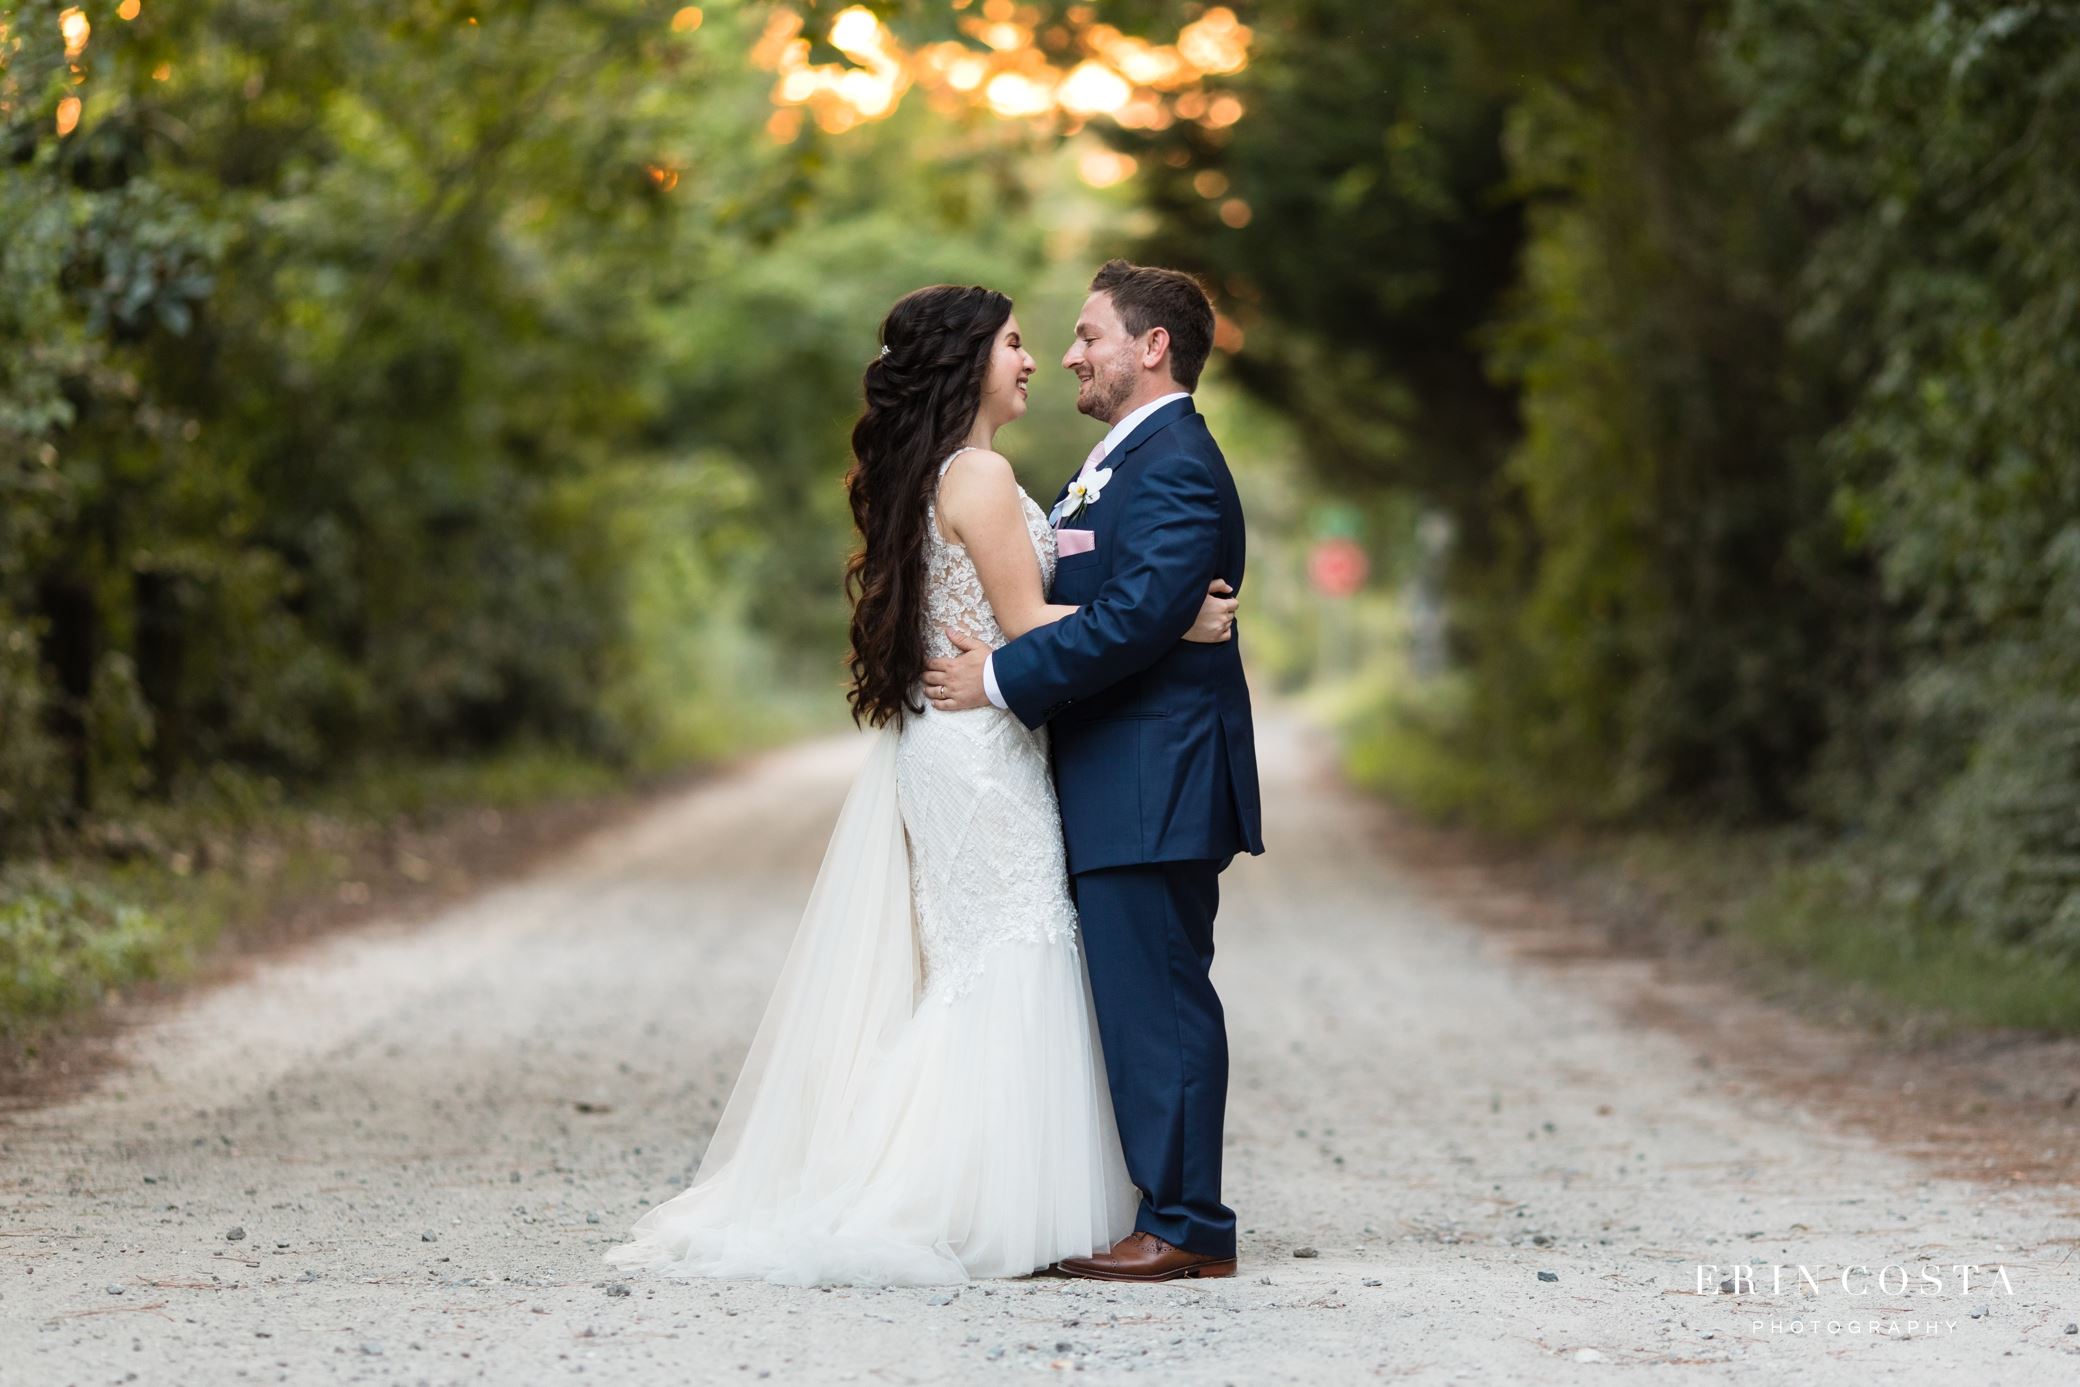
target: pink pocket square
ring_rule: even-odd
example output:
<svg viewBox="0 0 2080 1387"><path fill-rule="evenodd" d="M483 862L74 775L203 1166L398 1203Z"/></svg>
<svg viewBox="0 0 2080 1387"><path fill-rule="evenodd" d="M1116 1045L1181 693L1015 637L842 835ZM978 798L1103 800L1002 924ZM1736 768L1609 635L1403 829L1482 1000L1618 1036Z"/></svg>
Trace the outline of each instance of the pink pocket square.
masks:
<svg viewBox="0 0 2080 1387"><path fill-rule="evenodd" d="M1095 547L1095 531L1088 529L1074 529L1057 527L1056 531L1057 557L1073 555L1092 551Z"/></svg>

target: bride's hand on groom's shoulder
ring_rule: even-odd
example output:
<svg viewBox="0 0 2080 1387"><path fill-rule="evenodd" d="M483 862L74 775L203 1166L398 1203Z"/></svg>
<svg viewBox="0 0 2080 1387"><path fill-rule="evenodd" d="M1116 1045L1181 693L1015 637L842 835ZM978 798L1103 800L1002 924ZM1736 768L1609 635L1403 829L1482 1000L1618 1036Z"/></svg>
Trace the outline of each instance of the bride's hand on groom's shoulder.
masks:
<svg viewBox="0 0 2080 1387"><path fill-rule="evenodd" d="M1183 639L1200 643L1221 643L1232 639L1232 627L1240 599L1232 596L1233 588L1223 579L1217 577L1212 580L1198 617Z"/></svg>

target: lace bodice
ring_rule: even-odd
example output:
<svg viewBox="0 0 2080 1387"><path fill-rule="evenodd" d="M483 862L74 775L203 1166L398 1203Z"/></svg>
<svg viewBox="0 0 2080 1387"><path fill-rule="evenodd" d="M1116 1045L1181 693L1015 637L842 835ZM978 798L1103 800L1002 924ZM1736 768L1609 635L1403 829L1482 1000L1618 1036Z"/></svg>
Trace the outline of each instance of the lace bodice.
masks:
<svg viewBox="0 0 2080 1387"><path fill-rule="evenodd" d="M966 993L990 966L1001 957L1007 945L1077 950L1075 909L1068 888L1059 809L1049 765L1047 728L1027 729L1014 715L991 706L945 713L926 705L923 714L905 717L898 757L898 792L911 855L912 880L926 1002L946 1003ZM928 504L928 584L924 615L927 657L957 654L943 628L957 626L996 648L1006 643L966 548L943 538L934 505ZM1022 504L1045 588L1055 567L1054 535L1043 510L1021 489Z"/></svg>
<svg viewBox="0 0 2080 1387"><path fill-rule="evenodd" d="M945 633L945 627L956 626L996 648L1007 641L987 600L968 549L945 538L939 526L934 495L927 503L927 588L924 614L926 658L948 657L958 653ZM1043 593L1051 583L1056 561L1055 536L1044 511L1021 487L1019 493L1026 523L1040 565ZM954 459L970 448L962 447L943 461L938 472L941 480Z"/></svg>

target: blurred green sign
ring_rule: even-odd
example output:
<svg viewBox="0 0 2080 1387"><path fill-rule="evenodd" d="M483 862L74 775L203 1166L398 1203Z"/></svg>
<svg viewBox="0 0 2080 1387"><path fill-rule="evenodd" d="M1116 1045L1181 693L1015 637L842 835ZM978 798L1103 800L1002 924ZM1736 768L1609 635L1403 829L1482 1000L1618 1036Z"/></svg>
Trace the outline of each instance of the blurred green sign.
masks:
<svg viewBox="0 0 2080 1387"><path fill-rule="evenodd" d="M1316 538L1358 539L1363 532L1363 513L1356 507L1342 502L1316 507L1313 516L1313 530Z"/></svg>

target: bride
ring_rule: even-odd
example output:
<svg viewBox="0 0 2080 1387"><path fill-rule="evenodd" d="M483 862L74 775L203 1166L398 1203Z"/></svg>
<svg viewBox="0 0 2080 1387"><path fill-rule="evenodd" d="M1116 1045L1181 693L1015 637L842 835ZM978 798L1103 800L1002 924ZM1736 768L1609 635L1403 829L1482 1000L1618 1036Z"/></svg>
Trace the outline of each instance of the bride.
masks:
<svg viewBox="0 0 2080 1387"><path fill-rule="evenodd" d="M1025 414L1033 369L1008 297L978 286L935 285L906 294L883 320L881 353L864 372L865 409L853 430L849 496L863 545L850 562L852 715L881 731L842 808L777 985L691 1187L643 1215L604 1261L672 1276L753 1277L786 1284L923 1284L1022 1275L1108 1247L1133 1230L1138 1197L1124 1166L1069 889L1046 735L994 706L944 713L919 696L925 659L955 654L949 627L995 646L1076 609L1045 602L1055 563L1055 532L992 445L997 429ZM1226 641L1236 603L1210 591L1188 640Z"/></svg>

